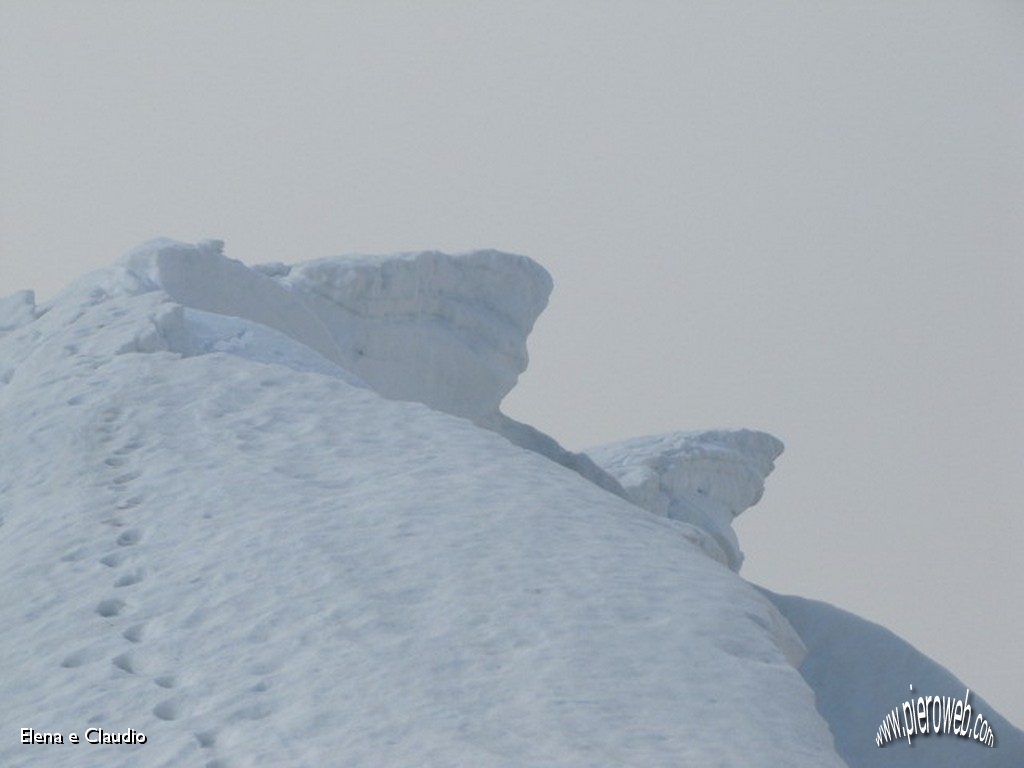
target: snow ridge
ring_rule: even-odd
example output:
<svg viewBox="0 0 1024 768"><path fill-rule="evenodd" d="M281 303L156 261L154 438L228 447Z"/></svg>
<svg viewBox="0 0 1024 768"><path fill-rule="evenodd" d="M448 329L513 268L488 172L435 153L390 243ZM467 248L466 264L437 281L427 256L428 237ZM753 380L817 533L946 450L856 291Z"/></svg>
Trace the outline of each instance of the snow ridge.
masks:
<svg viewBox="0 0 1024 768"><path fill-rule="evenodd" d="M0 300L0 582L8 598L0 603L0 720L41 732L83 735L85 727L147 734L146 743L89 747L0 743L2 765L139 766L311 765L552 766L634 765L867 766L875 759L874 728L893 702L886 686L909 671L915 684L940 688L953 680L885 631L824 605L763 593L735 575L743 559L730 521L760 498L783 444L751 430L684 432L638 438L573 455L544 433L502 415L499 404L527 363L525 340L552 287L548 273L525 257L486 251L455 256L431 252L248 267L224 256L219 240L190 245L163 239L141 245L112 267L81 278L53 301L37 307L31 290ZM971 752L976 764L1018 765L1024 736L988 710L1000 749ZM924 740L909 751L888 750L895 764L910 765ZM934 764L958 765L960 746Z"/></svg>
<svg viewBox="0 0 1024 768"><path fill-rule="evenodd" d="M113 268L84 278L43 308L24 296L14 301L18 321L0 340L5 380L0 386L0 579L8 599L0 603L0 720L43 733L83 734L87 727L146 734L146 743L100 746L0 744L0 764L18 766L318 765L549 766L720 764L842 766L810 689L796 671L804 647L769 600L695 547L694 527L647 513L605 489L625 493L588 458L571 455L541 433L490 412L490 429L422 403L383 398L375 389L387 356L408 351L425 400L447 385L442 370L452 365L489 392L472 409L491 409L526 358L517 351L545 292L542 279L514 300L500 291L480 307L456 283L459 263L476 282L536 273L522 258L425 256L385 258L380 278L363 274L371 262L316 267L317 280L277 264L257 271L225 258L214 241L191 247L162 240L137 249ZM352 339L364 338L371 363L353 372L346 365ZM335 286L318 309L310 284ZM379 297L343 294L360 281ZM416 345L441 338L435 358ZM471 336L476 312L483 318L481 336ZM439 309L450 294L457 307Z"/></svg>
<svg viewBox="0 0 1024 768"><path fill-rule="evenodd" d="M188 357L216 352L338 377L392 399L414 401L472 421L583 476L600 487L655 513L692 526L688 534L711 557L738 571L743 557L730 520L758 500L782 444L770 436L752 431L683 433L640 438L592 450L589 455L569 452L547 434L505 416L498 406L527 364L526 338L552 290L551 278L544 269L526 257L489 250L453 256L434 251L378 256L355 255L319 259L292 266L277 263L251 268L224 255L222 240L205 240L193 245L158 237L131 250L110 269L82 277L50 305L36 309L30 290L0 302L0 323L12 331L50 314L29 333L37 340L83 318L106 329L105 334L73 344L76 353L92 355L167 351ZM52 366L52 345L44 345L34 365ZM0 384L13 378L15 368L0 369ZM120 304L141 309L131 313Z"/></svg>

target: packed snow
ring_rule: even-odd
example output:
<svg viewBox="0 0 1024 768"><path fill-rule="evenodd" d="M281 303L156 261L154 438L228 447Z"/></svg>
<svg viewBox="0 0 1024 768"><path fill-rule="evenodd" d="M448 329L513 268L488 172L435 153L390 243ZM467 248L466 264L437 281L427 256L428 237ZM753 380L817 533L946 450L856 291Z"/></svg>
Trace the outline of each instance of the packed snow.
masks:
<svg viewBox="0 0 1024 768"><path fill-rule="evenodd" d="M759 499L782 444L751 431L678 433L573 455L540 431L507 418L498 406L526 365L526 338L552 287L546 272L528 258L489 251L455 256L436 253L344 257L250 268L225 256L219 240L190 245L159 239L135 249L109 269L84 276L45 306L24 291L0 302L0 580L7 596L0 609L0 716L5 724L0 763L10 766L646 766L835 766L864 764L850 739L873 745L874 727L861 734L830 704L836 691L853 691L850 707L867 702L854 677L890 652L868 632L852 651L821 630L833 617L760 591L736 575L741 557L730 520ZM993 717L1000 749L973 747L973 764L1019 764L1020 731ZM84 744L86 729L145 735L145 743ZM63 744L21 744L22 729L61 735ZM894 703L857 713L874 724Z"/></svg>

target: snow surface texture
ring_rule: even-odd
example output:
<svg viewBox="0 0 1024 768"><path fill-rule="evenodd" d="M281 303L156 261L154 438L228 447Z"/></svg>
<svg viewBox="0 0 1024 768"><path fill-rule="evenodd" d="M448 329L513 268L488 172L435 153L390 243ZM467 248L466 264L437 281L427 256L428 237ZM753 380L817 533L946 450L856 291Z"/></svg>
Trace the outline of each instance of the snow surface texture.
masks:
<svg viewBox="0 0 1024 768"><path fill-rule="evenodd" d="M0 302L0 619L2 766L514 766L843 765L811 689L797 670L807 649L771 600L705 554L717 530L639 509L610 475L531 428L503 418L496 406L525 364L525 337L550 288L544 271L521 256L425 254L312 262L313 267L248 267L224 257L216 240L193 246L158 240L135 250L113 268L86 276L44 307L27 292ZM750 470L764 478L775 455L757 464L740 444L756 433L689 445L733 445L744 493L730 491L717 464L697 468L695 484L732 511L752 499ZM82 736L88 727L146 733L143 746L21 745L20 728ZM477 387L465 402L448 400L453 379ZM685 481L665 485L669 509ZM650 456L643 444L612 455Z"/></svg>

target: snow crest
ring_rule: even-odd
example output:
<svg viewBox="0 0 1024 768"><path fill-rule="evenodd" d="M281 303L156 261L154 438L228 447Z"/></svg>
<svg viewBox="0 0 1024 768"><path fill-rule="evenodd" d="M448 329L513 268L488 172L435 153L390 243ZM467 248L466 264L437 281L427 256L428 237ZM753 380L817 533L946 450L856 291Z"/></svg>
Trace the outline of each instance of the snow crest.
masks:
<svg viewBox="0 0 1024 768"><path fill-rule="evenodd" d="M120 263L139 290L163 289L174 301L199 310L250 320L272 328L307 346L348 371L389 399L416 401L445 412L477 420L493 414L527 365L526 339L552 288L551 278L544 269L528 258L489 250L453 256L435 251L381 256L347 256L319 259L292 267L276 264L253 268L223 256L221 241L205 241L194 246L163 239L149 242L131 251Z"/></svg>
<svg viewBox="0 0 1024 768"><path fill-rule="evenodd" d="M0 602L0 720L45 733L82 733L84 726L147 733L149 742L104 750L104 765L445 765L510 766L677 765L842 766L871 764L874 727L894 698L882 685L904 685L906 652L870 627L837 618L834 610L762 593L700 551L737 570L742 559L730 521L758 500L783 444L769 435L745 430L667 434L571 454L542 432L501 415L497 406L526 364L525 339L552 286L546 272L526 258L487 251L455 257L432 252L248 267L224 256L219 240L187 245L160 239L134 249L114 267L85 277L41 307L27 291L0 301L0 578L7 600ZM36 764L93 765L97 758L87 747L23 746L13 738L0 742L0 765ZM990 764L1017 765L1020 739L1007 723L994 719L1001 743ZM943 682L919 664L911 680Z"/></svg>
<svg viewBox="0 0 1024 768"><path fill-rule="evenodd" d="M105 748L101 761L112 768L194 765L510 766L676 765L843 766L810 689L795 669L805 650L768 599L694 547L696 528L646 513L603 488L625 492L589 459L570 454L540 432L491 412L475 423L461 415L492 409L525 363L522 339L546 296L547 281L520 257L423 255L252 269L224 257L216 241L190 246L161 240L131 252L114 268L89 276L40 309L26 295L12 301L17 322L0 339L0 582L8 599L0 603L0 720L43 733L80 734L88 727L147 734L147 743ZM399 352L413 358L387 375L414 379L408 393L426 398L446 387L446 366L488 391L457 416L373 391ZM85 746L22 746L15 736L0 742L0 765L95 765L96 753ZM369 362L352 373L350 353L362 337Z"/></svg>
<svg viewBox="0 0 1024 768"><path fill-rule="evenodd" d="M589 449L587 454L619 482L634 503L658 515L687 522L707 532L712 539L705 547L711 555L737 572L744 558L731 522L734 518L759 501L763 494L765 477L774 469L774 460L784 451L782 442L766 433L749 430L678 432L637 438Z"/></svg>
<svg viewBox="0 0 1024 768"><path fill-rule="evenodd" d="M321 259L299 265L277 279L299 295L327 330L340 356L339 362L387 398L418 401L445 412L477 420L494 413L527 365L526 339L538 315L545 307L553 284L547 271L528 258L490 250L454 256L434 251L383 256L360 256Z"/></svg>
<svg viewBox="0 0 1024 768"><path fill-rule="evenodd" d="M615 480L583 455L569 452L548 435L507 418L498 407L528 365L527 338L553 287L549 273L529 258L493 250L454 255L431 251L378 256L357 255L323 258L292 266L276 263L248 267L223 255L223 241L206 239L195 246L159 238L130 251L119 263L118 289L132 293L162 291L185 309L179 316L164 310L129 348L167 349L188 356L222 351L259 361L283 363L298 370L326 373L368 386L388 399L419 402L449 414L464 417L526 449L541 454L623 498L627 496ZM292 349L276 332L299 343L302 349Z"/></svg>

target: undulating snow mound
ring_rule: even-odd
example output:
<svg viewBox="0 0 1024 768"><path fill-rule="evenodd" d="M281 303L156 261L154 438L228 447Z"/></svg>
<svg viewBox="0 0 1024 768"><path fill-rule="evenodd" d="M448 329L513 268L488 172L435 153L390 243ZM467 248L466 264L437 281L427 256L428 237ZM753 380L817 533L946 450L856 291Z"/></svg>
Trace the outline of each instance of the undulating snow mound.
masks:
<svg viewBox="0 0 1024 768"><path fill-rule="evenodd" d="M995 735L995 748L990 748L968 737L960 737L947 731L936 735L931 720L929 733L908 738L896 736L879 749L876 734L884 718L894 709L900 709L903 702L922 696L936 696L962 700L970 686L955 677L952 673L885 628L823 602L775 594L763 589L789 621L807 645L807 654L799 670L815 692L819 711L830 722L839 754L853 768L870 768L881 765L903 768L961 768L966 765L999 768L1020 768L1024 763L1024 733L1000 715L973 689L966 701L972 708L971 728L976 725L976 716L981 713Z"/></svg>
<svg viewBox="0 0 1024 768"><path fill-rule="evenodd" d="M709 554L738 572L744 559L732 524L734 518L759 501L764 491L764 480L774 467L774 460L784 451L781 441L765 433L748 430L716 431L680 432L637 438L589 449L587 453L594 461L619 481L630 499L640 506L659 515L690 523L707 532L714 540L708 542Z"/></svg>
<svg viewBox="0 0 1024 768"><path fill-rule="evenodd" d="M0 339L0 358L11 373L0 388L0 539L0 719L13 730L0 744L0 765L17 766L471 765L485 767L631 765L842 766L809 687L795 670L794 638L769 600L693 546L690 526L653 516L556 464L464 419L414 403L385 399L304 338L317 314L247 306L249 290L268 303L304 292L278 283L282 270L238 270L209 246L134 255L114 270L91 276ZM20 728L83 737L87 728L145 733L147 743L130 745L21 745ZM191 287L191 274L247 286L220 292Z"/></svg>

